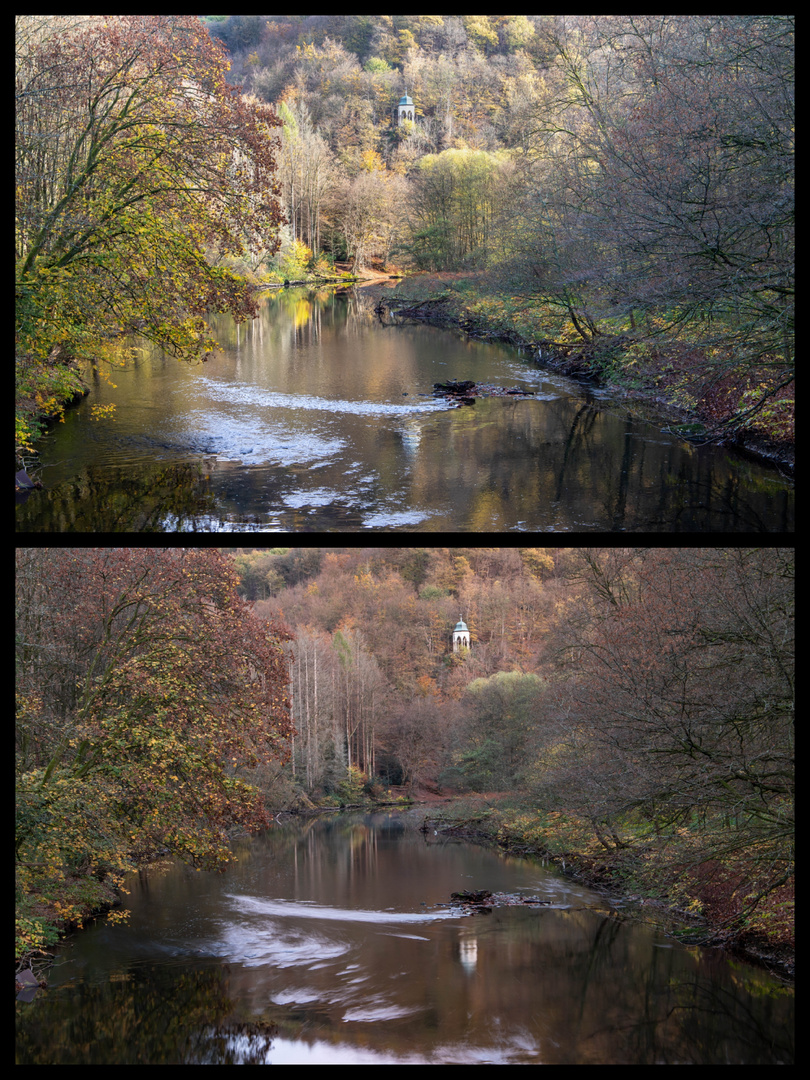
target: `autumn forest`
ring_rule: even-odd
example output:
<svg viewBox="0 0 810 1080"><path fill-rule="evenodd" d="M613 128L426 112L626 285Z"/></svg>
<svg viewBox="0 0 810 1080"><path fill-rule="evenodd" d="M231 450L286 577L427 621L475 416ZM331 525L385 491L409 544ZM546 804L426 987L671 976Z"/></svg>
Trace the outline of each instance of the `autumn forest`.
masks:
<svg viewBox="0 0 810 1080"><path fill-rule="evenodd" d="M273 813L453 797L446 814L499 844L577 865L588 879L651 895L706 921L711 934L781 950L792 947L793 849L793 553L779 548L268 548L264 549L20 549L17 558L17 853L17 953L44 948L88 912L113 905L128 870L168 853L204 869L226 864L233 836L267 828ZM453 628L463 621L470 646L454 647Z"/></svg>
<svg viewBox="0 0 810 1080"><path fill-rule="evenodd" d="M372 266L382 272L433 274L431 292L491 330L524 340L549 342L564 355L584 349L591 371L697 411L708 439L750 430L781 444L793 439L793 164L794 44L793 16L321 16L19 16L17 26L16 261L18 449L30 448L42 421L82 389L72 363L83 358L113 370L134 331L181 359L196 361L215 347L204 316L214 311L251 319L257 285L340 279ZM413 119L396 122L397 102L411 99Z"/></svg>

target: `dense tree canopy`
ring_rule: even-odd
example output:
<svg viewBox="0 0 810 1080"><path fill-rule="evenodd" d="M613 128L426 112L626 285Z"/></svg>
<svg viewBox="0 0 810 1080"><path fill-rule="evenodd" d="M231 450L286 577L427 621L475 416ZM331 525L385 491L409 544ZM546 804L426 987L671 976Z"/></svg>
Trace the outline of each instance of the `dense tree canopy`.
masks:
<svg viewBox="0 0 810 1080"><path fill-rule="evenodd" d="M543 681L535 674L516 671L501 671L488 678L477 678L468 684L464 701L466 748L461 754L457 768L464 785L485 790L502 790L526 785L526 770L532 762L542 727L540 716L542 707Z"/></svg>
<svg viewBox="0 0 810 1080"><path fill-rule="evenodd" d="M526 233L536 250L531 265L542 295L568 308L581 336L588 341L624 312L626 329L638 330L642 319L650 337L704 345L709 377L720 367L772 366L777 384L792 374L793 296L793 127L794 105L792 18L767 16L629 17L562 18L545 30L557 56L536 106L536 140L531 151L544 173L537 196L527 199Z"/></svg>
<svg viewBox="0 0 810 1080"><path fill-rule="evenodd" d="M60 896L63 918L75 910L68 883L89 874L103 885L143 855L169 851L198 866L216 866L229 859L227 832L234 824L253 829L268 824L264 801L249 779L262 767L284 757L290 729L287 664L282 644L287 632L258 621L235 592L236 576L219 553L190 549L22 550L17 555L17 803L16 858L21 891ZM35 920L25 931L35 940Z"/></svg>
<svg viewBox="0 0 810 1080"><path fill-rule="evenodd" d="M275 128L279 122L271 106L245 100L225 79L229 64L196 16L123 16L74 19L22 15L18 19L16 174L17 354L27 365L63 355L99 360L110 355L110 343L134 329L177 357L196 358L214 346L203 317L207 310L226 311L242 320L256 310L249 285L239 270L241 256L259 258L275 249L280 214L275 177Z"/></svg>
<svg viewBox="0 0 810 1080"><path fill-rule="evenodd" d="M661 826L689 820L695 812L724 825L717 838L718 852L745 848L749 857L785 871L792 850L794 649L793 616L793 561L791 552L764 550L675 551L636 552L619 560L614 553L583 552L581 566L585 612L570 621L571 655L570 701L557 729L570 754L567 767L558 753L549 777L568 802L578 798L605 821L639 807Z"/></svg>

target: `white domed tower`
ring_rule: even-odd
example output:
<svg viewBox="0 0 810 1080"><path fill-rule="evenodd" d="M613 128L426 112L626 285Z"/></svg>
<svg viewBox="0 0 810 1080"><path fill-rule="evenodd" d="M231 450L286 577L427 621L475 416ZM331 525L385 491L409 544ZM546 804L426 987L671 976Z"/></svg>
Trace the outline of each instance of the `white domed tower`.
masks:
<svg viewBox="0 0 810 1080"><path fill-rule="evenodd" d="M470 649L470 631L460 615L459 621L456 625L453 634L453 651L458 652L462 649Z"/></svg>
<svg viewBox="0 0 810 1080"><path fill-rule="evenodd" d="M415 109L413 101L406 93L399 101L397 108L397 121L399 127L405 121L415 121Z"/></svg>

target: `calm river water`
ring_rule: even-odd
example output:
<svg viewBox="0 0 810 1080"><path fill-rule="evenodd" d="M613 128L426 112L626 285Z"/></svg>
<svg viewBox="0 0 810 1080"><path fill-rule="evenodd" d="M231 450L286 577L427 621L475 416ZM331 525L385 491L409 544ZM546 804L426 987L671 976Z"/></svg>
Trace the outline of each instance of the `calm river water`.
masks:
<svg viewBox="0 0 810 1080"><path fill-rule="evenodd" d="M347 293L288 291L267 296L257 320L240 328L224 316L213 324L224 351L194 369L146 349L109 383L97 377L90 395L41 441L41 477L46 489L22 498L17 510L17 531L47 532L390 531L639 531L644 532L793 531L793 485L773 471L742 460L721 448L687 445L602 392L585 390L510 347L470 340L451 331L423 325L383 325L374 314L372 297L357 290ZM533 390L532 398L480 398L473 406L454 408L432 397L433 382L455 379ZM116 404L114 417L91 419L92 406Z"/></svg>
<svg viewBox="0 0 810 1080"><path fill-rule="evenodd" d="M197 872L178 864L164 873L146 869L129 883L130 923L113 927L103 919L69 938L49 976L49 989L17 1005L17 1064L102 1064L259 1063L285 1064L504 1063L791 1063L793 993L770 976L713 950L689 949L652 928L626 920L599 895L533 863L405 828L402 814L374 813L333 816L278 827L237 845L238 862L222 874ZM545 908L504 907L485 915L460 916L440 906L455 891L482 888L535 895L552 902Z"/></svg>

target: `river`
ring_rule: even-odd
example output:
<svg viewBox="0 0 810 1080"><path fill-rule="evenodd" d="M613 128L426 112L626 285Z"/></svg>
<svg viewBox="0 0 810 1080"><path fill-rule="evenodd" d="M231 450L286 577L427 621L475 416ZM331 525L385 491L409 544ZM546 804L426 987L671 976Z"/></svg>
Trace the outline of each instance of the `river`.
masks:
<svg viewBox="0 0 810 1080"><path fill-rule="evenodd" d="M144 870L127 881L130 923L112 926L104 917L66 940L49 975L49 987L30 1002L17 1002L17 1064L359 1064L600 1063L792 1063L793 992L766 973L710 949L687 948L662 932L628 917L623 907L539 864L416 830L419 811L334 815L280 825L234 846L238 860L223 873L199 872L180 864ZM462 915L442 905L453 891L483 889L540 897L548 906L494 908L490 914Z"/></svg>
<svg viewBox="0 0 810 1080"><path fill-rule="evenodd" d="M372 297L361 290L312 292L289 289L263 298L259 318L241 327L225 316L211 321L223 351L193 368L143 346L123 369L92 380L92 392L40 441L39 475L46 489L18 497L17 530L35 532L322 532L339 531L468 532L485 531L792 532L794 486L775 471L744 460L720 447L685 444L623 401L548 371L528 354L501 344L476 341L442 327L383 323L375 315ZM453 408L432 396L433 384L455 379L530 390L532 397L482 397L471 406ZM113 404L115 413L93 420L93 407Z"/></svg>

